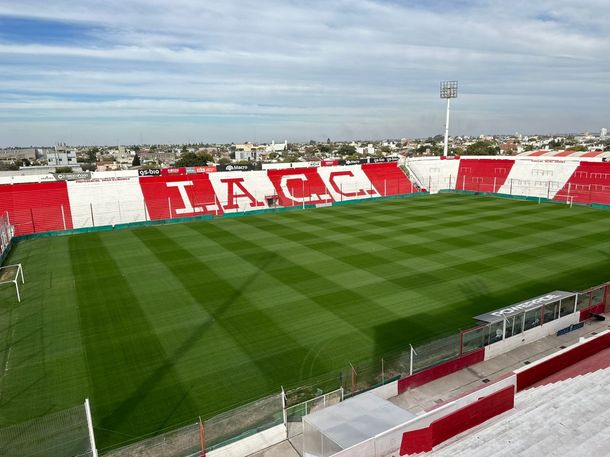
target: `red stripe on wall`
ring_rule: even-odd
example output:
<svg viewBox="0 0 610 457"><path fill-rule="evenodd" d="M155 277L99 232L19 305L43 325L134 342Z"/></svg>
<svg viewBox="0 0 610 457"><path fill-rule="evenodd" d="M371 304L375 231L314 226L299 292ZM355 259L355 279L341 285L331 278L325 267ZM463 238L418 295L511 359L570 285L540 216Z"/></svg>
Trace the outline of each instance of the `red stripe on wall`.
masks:
<svg viewBox="0 0 610 457"><path fill-rule="evenodd" d="M506 411L514 408L514 386L509 386L492 394L482 398L433 422L427 428L403 433L400 451L400 455L406 455L429 451L435 446ZM424 432L428 428L428 433Z"/></svg>
<svg viewBox="0 0 610 457"><path fill-rule="evenodd" d="M584 203L591 203L610 204L610 163L582 161L568 180L564 186L557 194L554 200L563 201L570 199L575 202Z"/></svg>
<svg viewBox="0 0 610 457"><path fill-rule="evenodd" d="M604 153L603 151L589 151L582 155L581 157L586 158L591 158L596 157Z"/></svg>
<svg viewBox="0 0 610 457"><path fill-rule="evenodd" d="M8 212L11 224L15 226L16 235L62 230L73 228L67 185L65 181L55 182L7 185L0 186L0 214Z"/></svg>
<svg viewBox="0 0 610 457"><path fill-rule="evenodd" d="M278 201L281 206L297 206L303 204L319 204L330 203L334 201L325 185L316 168L295 168L291 169L285 169L267 170L268 177L272 183L278 196Z"/></svg>
<svg viewBox="0 0 610 457"><path fill-rule="evenodd" d="M456 184L456 189L461 190L469 190L479 192L497 192L505 182L514 164L514 160L510 159L461 159Z"/></svg>
<svg viewBox="0 0 610 457"><path fill-rule="evenodd" d="M553 157L567 157L575 154L579 154L575 151L569 150L565 150L558 153L554 154L553 153Z"/></svg>
<svg viewBox="0 0 610 457"><path fill-rule="evenodd" d="M480 348L468 354L456 358L431 368L422 371L413 375L403 378L398 381L398 393L400 394L411 388L417 387L455 372L474 364L484 361L485 353L485 348Z"/></svg>
<svg viewBox="0 0 610 457"><path fill-rule="evenodd" d="M579 322L581 322L590 318L592 313L593 314L603 314L605 311L605 305L606 304L603 303L596 305L586 309L581 310L580 313L579 318Z"/></svg>
<svg viewBox="0 0 610 457"><path fill-rule="evenodd" d="M144 198L149 219L156 220L184 217L200 216L210 214L221 215L224 211L219 207L215 193L208 174L193 174L191 175L148 177L140 177L140 185Z"/></svg>
<svg viewBox="0 0 610 457"><path fill-rule="evenodd" d="M426 427L426 428L410 431L403 434L400 450L400 455L408 455L431 451L434 446L433 427Z"/></svg>
<svg viewBox="0 0 610 457"><path fill-rule="evenodd" d="M415 191L415 187L395 162L390 163L376 164L365 164L361 166L363 171L371 182L379 195L386 196L406 194L411 193Z"/></svg>
<svg viewBox="0 0 610 457"><path fill-rule="evenodd" d="M536 364L521 372L517 373L517 391L523 390L548 376L557 372L579 361L610 347L610 332L555 356L540 363Z"/></svg>

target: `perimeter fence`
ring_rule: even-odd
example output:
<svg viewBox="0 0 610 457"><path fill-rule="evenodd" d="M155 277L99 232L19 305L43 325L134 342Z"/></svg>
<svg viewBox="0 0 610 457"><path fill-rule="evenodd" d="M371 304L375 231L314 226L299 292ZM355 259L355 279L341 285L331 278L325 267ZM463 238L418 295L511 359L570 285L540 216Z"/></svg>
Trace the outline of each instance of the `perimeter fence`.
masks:
<svg viewBox="0 0 610 457"><path fill-rule="evenodd" d="M47 192L45 204L28 207L11 201L9 196L5 203L11 207L12 222L18 235L111 226L141 222L182 220L190 218L217 217L264 211L278 211L290 209L304 209L319 205L323 206L374 199L397 197L421 193L418 188L405 179L388 179L382 179L378 189L369 180L337 184L331 191L322 185L315 185L305 181L294 187L287 188L281 193L268 189L256 189L245 193L245 189L221 195L214 192L211 186L205 191L194 186L183 186L169 196L162 192L163 197L155 196L139 197L125 190L122 194L111 187L101 187L110 184L102 182L84 182L77 185L89 188L83 197L66 202L57 194ZM38 201L41 197L41 191L35 186L20 191L20 201ZM99 197L108 189L113 190L104 197ZM139 178L130 178L135 182Z"/></svg>
<svg viewBox="0 0 610 457"><path fill-rule="evenodd" d="M447 191L472 192L503 196L507 196L563 202L570 204L595 205L595 204L606 205L610 204L610 183L606 181L600 181L600 177L590 176L591 182L585 182L576 184L562 180L551 179L540 176L527 179L506 178L505 176L486 176L465 174L459 177L451 175L434 174L419 176L409 171L408 175L417 182L421 182L424 188L431 193L435 193Z"/></svg>
<svg viewBox="0 0 610 457"><path fill-rule="evenodd" d="M486 324L414 346L409 345L402 349L368 361L354 362L342 369L308 380L298 387L285 390L204 420L195 417L191 424L153 437L142 437L121 448L103 450L102 454L114 457L138 456L145 457L180 457L200 455L204 451L214 450L259 432L276 428L273 435L282 439L292 439L302 433L302 420L303 416L340 402L347 398L433 367L497 342L503 338L514 336L559 318L578 313L575 320L580 321L592 315L603 313L610 302L610 282L608 282L530 310L526 310L502 322L504 334L500 336L498 323ZM30 455L35 457L46 455L67 456L95 456L94 449L89 445L85 410L83 406L37 419L28 423L0 429L0 456Z"/></svg>

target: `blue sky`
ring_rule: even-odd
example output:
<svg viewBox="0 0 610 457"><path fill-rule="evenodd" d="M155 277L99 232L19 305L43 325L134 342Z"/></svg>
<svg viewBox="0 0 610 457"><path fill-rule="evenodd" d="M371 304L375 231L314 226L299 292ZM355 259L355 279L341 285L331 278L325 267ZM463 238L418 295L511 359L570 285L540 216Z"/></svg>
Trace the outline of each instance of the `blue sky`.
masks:
<svg viewBox="0 0 610 457"><path fill-rule="evenodd" d="M116 144L201 141L211 142L372 138L419 137L442 132L445 108L438 96L438 82L447 78L460 80L460 97L452 104L452 134L573 132L610 127L610 10L606 0L472 1L345 0L341 1L259 1L139 0L75 1L0 0L0 146L52 144L59 141L75 144Z"/></svg>

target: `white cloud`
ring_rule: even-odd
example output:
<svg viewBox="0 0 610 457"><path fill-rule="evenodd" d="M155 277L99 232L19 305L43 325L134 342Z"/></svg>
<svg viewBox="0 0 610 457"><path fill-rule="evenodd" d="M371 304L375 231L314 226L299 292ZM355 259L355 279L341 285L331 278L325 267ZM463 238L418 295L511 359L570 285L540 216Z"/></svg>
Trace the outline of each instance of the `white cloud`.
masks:
<svg viewBox="0 0 610 457"><path fill-rule="evenodd" d="M487 1L406 3L364 0L295 3L276 0L261 2L249 1L203 2L196 0L178 0L170 3L160 0L56 1L23 0L0 3L0 15L84 25L92 32L67 44L51 44L31 37L26 41L0 37L0 117L13 126L0 131L0 144L15 144L11 131L35 121L31 142L53 142L44 123L70 132L69 122L100 119L111 141L128 117L135 117L145 126L149 121L151 135L170 137L203 129L212 141L231 141L252 130L243 117L258 119L257 134L272 135L279 129L288 138L339 136L349 132L355 136L413 136L433 134L442 129L442 107L437 96L438 80L458 78L461 83L460 99L454 104L455 128L467 130L459 133L577 130L600 127L610 116L605 100L610 90L610 63L606 56L610 45L609 12L604 0ZM83 126L78 135L99 138L99 129ZM138 141L138 131L125 141ZM184 117L197 117L195 125Z"/></svg>

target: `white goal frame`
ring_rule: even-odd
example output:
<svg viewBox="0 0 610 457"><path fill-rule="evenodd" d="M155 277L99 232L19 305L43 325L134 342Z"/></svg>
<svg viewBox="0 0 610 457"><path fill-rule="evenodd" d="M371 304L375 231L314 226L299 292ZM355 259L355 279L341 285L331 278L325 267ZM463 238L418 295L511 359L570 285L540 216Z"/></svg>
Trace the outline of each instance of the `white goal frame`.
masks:
<svg viewBox="0 0 610 457"><path fill-rule="evenodd" d="M0 268L0 277L2 276L2 272L6 270L17 268L15 276L11 279L0 280L0 286L2 285L9 284L13 283L15 285L18 302L21 302L20 298L19 283L19 278L21 278L21 283L24 284L24 278L22 264L16 264L12 265L8 265Z"/></svg>

